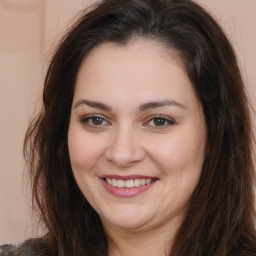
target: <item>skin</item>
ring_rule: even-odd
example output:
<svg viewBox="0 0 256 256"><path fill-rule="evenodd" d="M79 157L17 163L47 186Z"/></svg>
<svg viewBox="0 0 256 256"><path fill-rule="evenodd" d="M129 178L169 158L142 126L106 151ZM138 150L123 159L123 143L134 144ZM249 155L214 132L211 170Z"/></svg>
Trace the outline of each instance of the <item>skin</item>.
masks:
<svg viewBox="0 0 256 256"><path fill-rule="evenodd" d="M183 217L190 199L199 181L204 160L206 139L207 135L205 121L201 105L197 98L183 66L174 52L169 50L162 45L148 40L136 39L123 46L112 44L103 44L94 49L81 65L76 82L68 136L69 153L74 176L81 191L100 217L109 242L109 255L163 255L171 249L170 245L173 237ZM157 178L156 182L148 190L133 197L121 197L113 195L104 189L101 177L105 175L144 175ZM148 104L153 102L161 102L161 104ZM102 109L102 103L108 108ZM96 102L101 104L90 104Z"/></svg>

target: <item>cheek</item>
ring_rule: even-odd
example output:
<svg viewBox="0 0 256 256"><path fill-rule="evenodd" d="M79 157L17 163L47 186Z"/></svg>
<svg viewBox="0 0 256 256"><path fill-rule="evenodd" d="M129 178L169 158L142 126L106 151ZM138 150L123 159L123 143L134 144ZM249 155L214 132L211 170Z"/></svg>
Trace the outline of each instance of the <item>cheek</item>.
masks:
<svg viewBox="0 0 256 256"><path fill-rule="evenodd" d="M100 137L101 136L87 136L87 134L85 131L81 131L77 129L71 127L68 134L68 144L70 159L73 170L81 170L81 169L85 171L91 170L97 163L104 152L104 144Z"/></svg>
<svg viewBox="0 0 256 256"><path fill-rule="evenodd" d="M170 175L179 179L184 179L200 175L204 158L204 140L191 135L191 133L185 132L184 133L178 132L180 133L174 134L168 138L164 138L161 142L157 141L151 140L150 153L149 153L151 157L160 167L165 175ZM171 182L175 182L174 178Z"/></svg>

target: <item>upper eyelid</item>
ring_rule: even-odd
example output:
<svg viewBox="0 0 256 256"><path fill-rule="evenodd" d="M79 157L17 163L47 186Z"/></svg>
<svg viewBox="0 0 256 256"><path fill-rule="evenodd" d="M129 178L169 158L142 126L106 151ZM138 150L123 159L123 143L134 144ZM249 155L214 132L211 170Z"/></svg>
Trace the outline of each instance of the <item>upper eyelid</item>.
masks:
<svg viewBox="0 0 256 256"><path fill-rule="evenodd" d="M165 115L153 115L148 117L148 121L150 121L156 118L164 119L174 122L176 121L172 118Z"/></svg>
<svg viewBox="0 0 256 256"><path fill-rule="evenodd" d="M88 114L84 115L81 115L80 119L84 119L89 118L98 117L104 119L106 121L111 119L109 118L108 118L101 114Z"/></svg>

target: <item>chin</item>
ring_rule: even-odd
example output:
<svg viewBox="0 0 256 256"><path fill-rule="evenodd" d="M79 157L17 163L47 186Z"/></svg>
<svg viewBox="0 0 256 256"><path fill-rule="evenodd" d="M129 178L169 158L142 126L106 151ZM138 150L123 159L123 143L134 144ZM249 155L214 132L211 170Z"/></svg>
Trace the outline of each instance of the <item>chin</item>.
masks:
<svg viewBox="0 0 256 256"><path fill-rule="evenodd" d="M148 216L139 216L139 214L134 212L135 213L127 213L121 214L119 211L117 215L115 215L113 214L104 218L102 217L100 217L103 224L103 226L113 226L116 228L127 230L136 230L140 229L144 227L149 223L152 218L151 218Z"/></svg>

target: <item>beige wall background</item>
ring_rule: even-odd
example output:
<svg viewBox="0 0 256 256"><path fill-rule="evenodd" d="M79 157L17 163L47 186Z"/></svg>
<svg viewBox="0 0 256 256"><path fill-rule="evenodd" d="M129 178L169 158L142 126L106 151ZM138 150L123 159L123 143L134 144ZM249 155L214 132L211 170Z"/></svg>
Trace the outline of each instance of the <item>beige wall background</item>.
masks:
<svg viewBox="0 0 256 256"><path fill-rule="evenodd" d="M26 176L23 180L24 163L22 155L22 143L29 119L34 111L42 89L43 78L51 52L62 33L80 10L97 0L0 0L0 243L16 243L37 234L31 213L30 198ZM247 87L252 101L256 103L256 20L255 16L256 10L256 0L196 0L203 6L209 10L220 22L236 49Z"/></svg>

